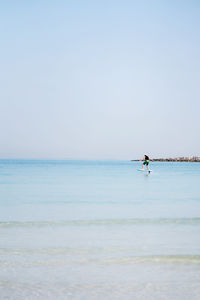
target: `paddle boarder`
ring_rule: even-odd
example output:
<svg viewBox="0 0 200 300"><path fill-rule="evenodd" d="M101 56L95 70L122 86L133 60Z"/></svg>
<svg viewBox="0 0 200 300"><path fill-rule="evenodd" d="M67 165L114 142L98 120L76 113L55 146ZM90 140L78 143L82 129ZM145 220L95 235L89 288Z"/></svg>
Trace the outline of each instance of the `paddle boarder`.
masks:
<svg viewBox="0 0 200 300"><path fill-rule="evenodd" d="M140 161L144 161L142 166L142 170L144 170L144 169L145 164L147 169L149 172L149 161L153 161L153 159L150 159L149 156L145 155L144 156Z"/></svg>

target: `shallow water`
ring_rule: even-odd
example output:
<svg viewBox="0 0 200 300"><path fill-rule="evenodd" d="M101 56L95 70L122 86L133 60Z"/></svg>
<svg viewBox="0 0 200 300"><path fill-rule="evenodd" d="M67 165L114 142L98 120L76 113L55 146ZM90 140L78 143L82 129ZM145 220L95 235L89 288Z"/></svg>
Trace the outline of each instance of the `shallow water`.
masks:
<svg viewBox="0 0 200 300"><path fill-rule="evenodd" d="M137 171L142 163L118 161L54 161L0 160L0 299L69 299L186 299L199 299L200 295L199 279L200 275L200 196L199 189L200 163L151 163L152 174L147 174Z"/></svg>

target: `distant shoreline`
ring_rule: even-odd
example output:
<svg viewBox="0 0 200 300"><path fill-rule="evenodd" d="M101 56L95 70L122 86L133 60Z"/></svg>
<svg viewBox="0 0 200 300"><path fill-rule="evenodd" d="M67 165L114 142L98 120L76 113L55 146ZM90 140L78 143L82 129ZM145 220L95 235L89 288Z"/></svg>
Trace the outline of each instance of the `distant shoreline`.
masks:
<svg viewBox="0 0 200 300"><path fill-rule="evenodd" d="M153 159L153 161L164 162L200 162L200 157L178 157L176 158L157 158ZM134 160L130 160L133 161L141 161L138 159Z"/></svg>

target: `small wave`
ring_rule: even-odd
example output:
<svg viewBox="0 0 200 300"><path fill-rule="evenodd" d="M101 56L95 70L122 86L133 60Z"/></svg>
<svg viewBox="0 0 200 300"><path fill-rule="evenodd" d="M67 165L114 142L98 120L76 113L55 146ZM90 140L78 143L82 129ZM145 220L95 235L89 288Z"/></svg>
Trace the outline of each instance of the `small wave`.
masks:
<svg viewBox="0 0 200 300"><path fill-rule="evenodd" d="M108 259L107 262L108 263L120 263L124 264L129 263L127 264L134 263L143 263L147 262L152 263L196 263L200 264L200 255L156 255L154 256L147 256L133 257Z"/></svg>
<svg viewBox="0 0 200 300"><path fill-rule="evenodd" d="M17 266L15 265L22 266L35 266L48 265L48 266L52 265L56 266L61 265L65 265L88 264L107 264L105 265L112 264L116 265L135 264L192 264L200 264L200 255L156 255L154 256L142 256L120 257L100 258L96 257L96 258L89 256L76 257L72 256L64 258L50 259L47 256L46 259L42 259L42 258L35 260L34 259L26 261L27 260L21 261L0 261L0 267Z"/></svg>
<svg viewBox="0 0 200 300"><path fill-rule="evenodd" d="M0 228L13 227L45 227L52 226L50 227L59 226L84 226L97 225L95 226L101 225L99 226L106 225L106 226L113 225L136 225L157 224L174 224L187 225L200 224L200 218L163 218L149 219L136 218L132 219L110 219L88 220L79 220L57 221L58 222L50 221L33 221L19 222L15 221L9 222L0 222Z"/></svg>

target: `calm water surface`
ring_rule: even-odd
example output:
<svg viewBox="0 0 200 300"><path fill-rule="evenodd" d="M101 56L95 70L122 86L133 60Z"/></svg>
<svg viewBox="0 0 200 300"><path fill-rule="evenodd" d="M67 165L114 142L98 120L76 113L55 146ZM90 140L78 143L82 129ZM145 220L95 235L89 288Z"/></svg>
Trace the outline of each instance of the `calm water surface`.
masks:
<svg viewBox="0 0 200 300"><path fill-rule="evenodd" d="M200 163L151 163L152 174L137 172L142 163L118 161L62 161L0 160L0 299L130 299L144 299L153 300L168 299L200 299L200 234Z"/></svg>

